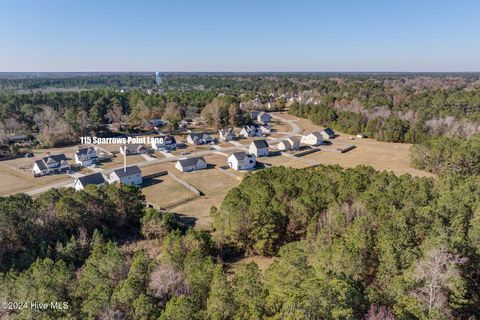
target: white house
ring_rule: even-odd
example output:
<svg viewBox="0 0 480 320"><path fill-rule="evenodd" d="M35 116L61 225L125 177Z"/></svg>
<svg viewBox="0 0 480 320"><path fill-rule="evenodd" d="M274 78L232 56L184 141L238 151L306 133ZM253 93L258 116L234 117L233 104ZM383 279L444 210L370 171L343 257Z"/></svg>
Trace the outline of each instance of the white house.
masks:
<svg viewBox="0 0 480 320"><path fill-rule="evenodd" d="M237 139L236 138L236 136L234 132L233 128L224 128L219 130L219 135L221 140L225 141L229 141Z"/></svg>
<svg viewBox="0 0 480 320"><path fill-rule="evenodd" d="M261 136L262 134L262 132L258 125L248 125L243 127L239 135L244 138L250 137Z"/></svg>
<svg viewBox="0 0 480 320"><path fill-rule="evenodd" d="M296 136L293 136L286 139L291 145L291 150L298 150L300 148L301 138Z"/></svg>
<svg viewBox="0 0 480 320"><path fill-rule="evenodd" d="M164 136L161 136L155 137L151 139L151 145L152 149L162 151L167 151L176 150L176 140L174 136L162 135Z"/></svg>
<svg viewBox="0 0 480 320"><path fill-rule="evenodd" d="M265 124L271 121L272 117L270 114L262 111L257 116L257 121Z"/></svg>
<svg viewBox="0 0 480 320"><path fill-rule="evenodd" d="M319 131L316 131L302 135L301 139L301 143L304 144L312 146L317 146L321 144L322 144L323 139L322 135Z"/></svg>
<svg viewBox="0 0 480 320"><path fill-rule="evenodd" d="M144 154L148 153L148 149L142 144L125 144L127 145L120 146L120 153L123 155L133 155Z"/></svg>
<svg viewBox="0 0 480 320"><path fill-rule="evenodd" d="M285 140L280 141L276 146L276 149L280 151L287 151L291 150L291 145L289 141L285 139Z"/></svg>
<svg viewBox="0 0 480 320"><path fill-rule="evenodd" d="M178 160L175 166L177 169L183 172L187 172L199 170L208 168L207 167L207 163L203 157L197 157L193 158L190 158Z"/></svg>
<svg viewBox="0 0 480 320"><path fill-rule="evenodd" d="M140 168L137 166L130 166L128 167L115 170L111 173L110 174L109 178L109 182L113 183L115 182L119 182L123 184L129 185L133 185L138 186L142 184L142 174Z"/></svg>
<svg viewBox="0 0 480 320"><path fill-rule="evenodd" d="M255 140L250 144L249 149L249 154L253 154L257 157L261 157L268 156L269 154L269 146L266 140Z"/></svg>
<svg viewBox="0 0 480 320"><path fill-rule="evenodd" d="M272 131L271 125L270 127L268 124L264 124L266 125L260 125L259 127L261 132L265 134L266 133L271 133Z"/></svg>
<svg viewBox="0 0 480 320"><path fill-rule="evenodd" d="M214 141L212 137L205 133L190 133L187 137L187 142L190 144L195 145L208 144Z"/></svg>
<svg viewBox="0 0 480 320"><path fill-rule="evenodd" d="M76 151L74 157L76 165L77 164L79 164L84 167L89 166L93 164L98 162L98 159L96 151L93 147L89 147L85 148L81 148Z"/></svg>
<svg viewBox="0 0 480 320"><path fill-rule="evenodd" d="M255 168L256 162L256 158L254 155L250 155L244 152L237 152L230 155L227 160L228 162L229 167L233 169L238 171L241 170L250 170Z"/></svg>
<svg viewBox="0 0 480 320"><path fill-rule="evenodd" d="M100 187L105 185L106 181L102 173L96 173L84 176L83 176L79 178L74 181L74 186L75 190L79 191L84 189L87 185L95 185Z"/></svg>
<svg viewBox="0 0 480 320"><path fill-rule="evenodd" d="M335 132L330 128L325 128L325 129L321 131L322 137L325 139L334 139L336 136Z"/></svg>
<svg viewBox="0 0 480 320"><path fill-rule="evenodd" d="M64 172L71 169L66 157L64 154L60 154L56 155L51 155L35 161L34 166L33 164L32 172L34 176L40 176L52 174L57 173Z"/></svg>

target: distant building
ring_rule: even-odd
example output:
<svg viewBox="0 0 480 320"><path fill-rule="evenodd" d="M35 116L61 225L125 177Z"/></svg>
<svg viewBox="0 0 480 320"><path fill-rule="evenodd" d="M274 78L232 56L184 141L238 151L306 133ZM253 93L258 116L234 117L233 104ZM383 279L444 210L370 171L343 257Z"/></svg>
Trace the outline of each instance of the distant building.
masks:
<svg viewBox="0 0 480 320"><path fill-rule="evenodd" d="M255 168L256 164L256 158L254 155L250 155L244 152L237 152L230 155L227 160L228 162L229 167L233 169L238 171L241 170L250 170Z"/></svg>
<svg viewBox="0 0 480 320"><path fill-rule="evenodd" d="M48 156L36 161L35 162L32 169L33 176L40 176L64 172L71 169L66 157L64 154L59 154L57 155L52 155Z"/></svg>
<svg viewBox="0 0 480 320"><path fill-rule="evenodd" d="M106 182L107 182L102 174L103 173L93 173L95 174L86 175L79 178L75 180L74 185L75 190L79 191L84 189L87 185L95 185L99 187L104 186Z"/></svg>
<svg viewBox="0 0 480 320"><path fill-rule="evenodd" d="M156 72L155 75L156 84L158 87L161 83L161 81L162 81L160 72Z"/></svg>
<svg viewBox="0 0 480 320"><path fill-rule="evenodd" d="M272 129L270 125L266 124L262 125L259 126L261 132L265 134L267 133L271 133L272 131Z"/></svg>
<svg viewBox="0 0 480 320"><path fill-rule="evenodd" d="M142 144L125 144L127 145L120 146L120 153L123 155L131 155L146 154L148 153L148 149Z"/></svg>
<svg viewBox="0 0 480 320"><path fill-rule="evenodd" d="M264 112L260 112L257 116L257 121L265 124L270 122L272 118L272 116L268 113Z"/></svg>
<svg viewBox="0 0 480 320"><path fill-rule="evenodd" d="M177 145L176 144L176 140L174 136L173 136L163 135L165 136L160 136L152 138L151 141L151 145L154 150L165 151L169 151L176 150Z"/></svg>
<svg viewBox="0 0 480 320"><path fill-rule="evenodd" d="M239 135L244 138L259 136L263 135L262 134L262 132L259 126L255 125L247 125L242 128Z"/></svg>
<svg viewBox="0 0 480 320"><path fill-rule="evenodd" d="M269 146L266 140L255 140L250 144L249 149L249 154L253 154L257 157L264 157L269 155Z"/></svg>
<svg viewBox="0 0 480 320"><path fill-rule="evenodd" d="M233 129L234 128L224 128L219 130L219 135L221 140L224 141L229 141L237 139Z"/></svg>
<svg viewBox="0 0 480 320"><path fill-rule="evenodd" d="M301 139L301 143L304 144L312 146L317 146L321 144L322 144L323 138L322 134L318 131L314 131L314 132L307 133L302 135Z"/></svg>
<svg viewBox="0 0 480 320"><path fill-rule="evenodd" d="M205 133L190 133L187 137L187 142L190 144L195 145L208 144L214 141L212 137Z"/></svg>
<svg viewBox="0 0 480 320"><path fill-rule="evenodd" d="M98 162L98 159L96 151L93 147L89 147L85 148L82 148L78 149L75 153L74 159L76 164L80 164L83 167L89 166L93 164Z"/></svg>
<svg viewBox="0 0 480 320"><path fill-rule="evenodd" d="M142 184L142 174L140 168L137 166L130 166L128 167L114 170L110 175L109 178L109 182L113 183L116 182L122 183L122 184L138 186Z"/></svg>
<svg viewBox="0 0 480 320"><path fill-rule="evenodd" d="M179 170L183 172L198 171L196 170L206 169L208 164L207 163L203 157L197 157L193 158L189 158L180 160L179 159L175 165L175 167Z"/></svg>
<svg viewBox="0 0 480 320"><path fill-rule="evenodd" d="M336 137L336 133L330 128L325 128L325 129L321 131L322 137L325 139L334 139Z"/></svg>

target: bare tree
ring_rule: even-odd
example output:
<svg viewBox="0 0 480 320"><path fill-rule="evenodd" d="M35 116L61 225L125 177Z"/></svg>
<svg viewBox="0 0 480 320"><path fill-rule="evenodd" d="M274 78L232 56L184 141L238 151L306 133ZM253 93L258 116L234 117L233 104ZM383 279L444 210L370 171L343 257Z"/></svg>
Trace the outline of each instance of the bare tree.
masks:
<svg viewBox="0 0 480 320"><path fill-rule="evenodd" d="M425 309L429 312L435 309L446 312L449 310L448 305L448 300L449 294L454 288L454 279L460 275L459 266L465 263L466 259L458 255L448 252L446 247L443 246L429 250L423 260L419 261L416 267L414 275L414 280L420 285L414 290L413 295L417 297L424 305Z"/></svg>
<svg viewBox="0 0 480 320"><path fill-rule="evenodd" d="M394 320L396 319L392 311L389 307L385 306L380 306L373 304L370 307L368 312L366 316L365 315L365 320Z"/></svg>
<svg viewBox="0 0 480 320"><path fill-rule="evenodd" d="M123 114L123 111L121 106L117 104L114 104L107 112L105 116L110 123L118 130L126 121L127 117Z"/></svg>
<svg viewBox="0 0 480 320"><path fill-rule="evenodd" d="M156 297L165 302L168 298L181 295L185 295L189 292L188 287L185 281L185 278L182 272L175 269L172 265L166 264L162 264L157 267L152 273L150 277L149 288L152 295Z"/></svg>

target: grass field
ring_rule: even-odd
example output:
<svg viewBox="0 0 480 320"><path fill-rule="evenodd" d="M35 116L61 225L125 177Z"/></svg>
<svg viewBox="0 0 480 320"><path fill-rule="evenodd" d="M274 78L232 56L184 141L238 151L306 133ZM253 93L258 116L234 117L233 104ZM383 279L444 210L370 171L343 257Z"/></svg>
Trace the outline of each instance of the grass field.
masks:
<svg viewBox="0 0 480 320"><path fill-rule="evenodd" d="M353 167L359 165L369 165L378 170L383 170L392 171L396 174L403 174L408 173L415 176L433 176L433 174L428 172L416 169L410 166L410 157L409 150L412 145L404 143L394 143L382 142L371 139L361 139L349 140L350 135L339 132L335 132L340 135L332 141L332 145L320 147L321 151L302 157L306 159L312 159L326 165L333 164L337 164L343 167ZM309 120L300 118L285 114L278 114L283 118L290 120L296 120L300 127L307 131L322 130L323 127L315 125ZM348 144L355 144L357 148L345 153L330 152L327 150L332 150L340 146L350 145Z"/></svg>

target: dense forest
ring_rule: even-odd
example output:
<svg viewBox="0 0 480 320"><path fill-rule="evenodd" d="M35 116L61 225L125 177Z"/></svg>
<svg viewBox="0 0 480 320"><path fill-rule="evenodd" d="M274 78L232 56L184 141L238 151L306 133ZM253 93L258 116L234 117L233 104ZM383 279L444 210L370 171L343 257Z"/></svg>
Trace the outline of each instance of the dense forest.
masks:
<svg viewBox="0 0 480 320"><path fill-rule="evenodd" d="M144 207L144 198L135 187L112 185L100 190L91 185L83 191L52 190L34 199L24 194L0 198L1 301L59 301L68 303L69 308L62 310L2 310L4 316L16 319L279 319L469 319L480 316L480 182L479 177L447 176L437 179L395 175L363 167L344 170L337 166L321 166L307 169L270 168L247 176L239 186L230 191L220 208L212 208L215 230L213 234L191 230L178 216ZM240 257L253 254L276 258L264 273L254 263L232 266L231 262ZM142 239L150 245L127 245Z"/></svg>

